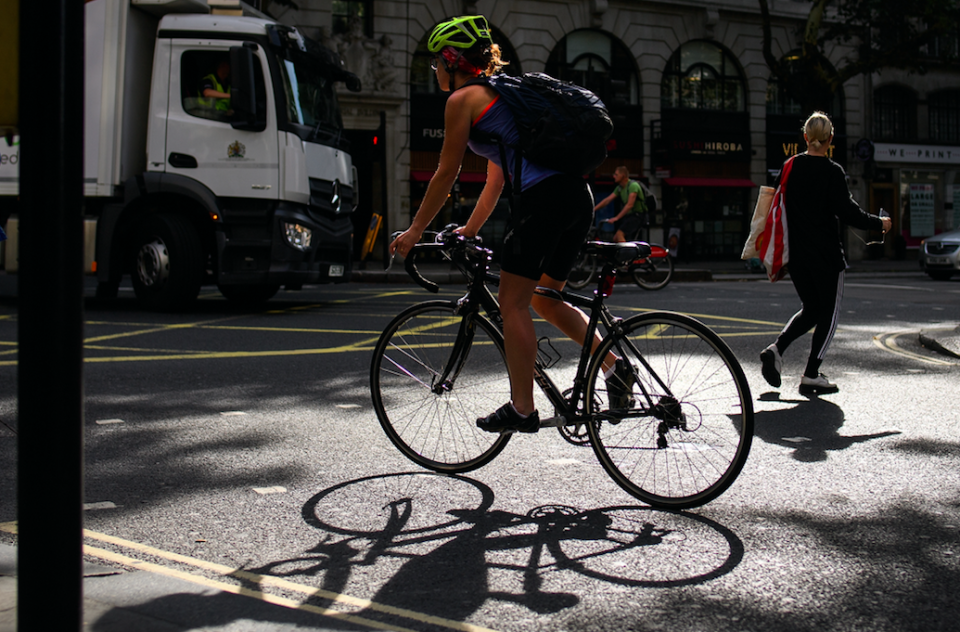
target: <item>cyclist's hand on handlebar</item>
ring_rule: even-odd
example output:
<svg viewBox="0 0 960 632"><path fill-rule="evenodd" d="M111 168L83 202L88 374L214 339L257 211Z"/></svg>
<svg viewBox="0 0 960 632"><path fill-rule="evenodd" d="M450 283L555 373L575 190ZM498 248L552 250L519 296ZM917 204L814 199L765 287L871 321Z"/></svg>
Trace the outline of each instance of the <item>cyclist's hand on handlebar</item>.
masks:
<svg viewBox="0 0 960 632"><path fill-rule="evenodd" d="M406 258L412 249L419 241L422 235L411 227L399 234L389 246L389 251L391 255L398 254Z"/></svg>
<svg viewBox="0 0 960 632"><path fill-rule="evenodd" d="M466 226L457 227L453 232L466 238L471 239L475 238L477 234L477 230L471 230Z"/></svg>

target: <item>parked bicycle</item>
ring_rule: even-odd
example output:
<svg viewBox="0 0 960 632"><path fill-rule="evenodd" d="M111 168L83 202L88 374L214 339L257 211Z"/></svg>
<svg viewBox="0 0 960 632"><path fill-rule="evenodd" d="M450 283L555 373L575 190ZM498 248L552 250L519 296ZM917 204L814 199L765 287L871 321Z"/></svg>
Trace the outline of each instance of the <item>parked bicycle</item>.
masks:
<svg viewBox="0 0 960 632"><path fill-rule="evenodd" d="M651 254L646 244L589 242L585 250L596 259L600 271L593 297L538 287L537 294L581 307L590 313L586 341L592 341L599 326L605 335L594 353L588 344L582 347L570 389L560 390L549 373L562 374L555 352L544 342L536 363L535 381L554 409L553 417L541 420L541 427L559 427L567 436L589 442L605 471L628 493L653 506L676 509L698 506L717 497L734 482L747 458L753 435L754 415L748 381L730 348L702 322L677 312L650 312L623 320L614 316L603 302L611 295L618 270L627 263ZM431 243L419 243L406 258L405 268L418 284L436 293L440 287L424 278L416 268L416 258L426 252L440 252L466 276L469 288L458 300L432 300L406 308L386 327L375 348L371 368L372 399L380 424L394 445L413 462L434 471L450 473L468 472L487 464L504 449L512 435L483 432L475 423L510 397L499 307L489 286L496 286L500 277L490 272L491 251L447 228ZM620 384L611 398L601 362L611 352L630 363L630 384Z"/></svg>
<svg viewBox="0 0 960 632"><path fill-rule="evenodd" d="M667 286L672 278L674 267L673 259L668 249L660 244L648 243L650 250L649 255L641 256L627 263L621 268L621 272L626 272L636 285L646 290L658 290ZM568 277L567 284L573 289L582 289L591 283L598 272L598 263L596 257L583 247ZM599 230L595 225L588 234L587 241L596 240L599 235Z"/></svg>

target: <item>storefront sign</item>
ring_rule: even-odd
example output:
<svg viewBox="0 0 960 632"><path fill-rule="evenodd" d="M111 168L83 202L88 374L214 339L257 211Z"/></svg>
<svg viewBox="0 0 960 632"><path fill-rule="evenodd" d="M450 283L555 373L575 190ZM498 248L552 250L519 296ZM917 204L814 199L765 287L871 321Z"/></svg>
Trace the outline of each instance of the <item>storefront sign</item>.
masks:
<svg viewBox="0 0 960 632"><path fill-rule="evenodd" d="M960 147L950 146L919 145L892 143L875 143L874 158L878 162L915 163L926 163L960 165Z"/></svg>
<svg viewBox="0 0 960 632"><path fill-rule="evenodd" d="M685 139L675 138L669 141L669 151L674 159L695 159L699 158L706 159L732 159L749 160L749 142L735 139L705 138Z"/></svg>
<svg viewBox="0 0 960 632"><path fill-rule="evenodd" d="M935 188L933 184L910 184L909 203L909 232L912 237L924 237L933 235L935 223L934 219L935 209Z"/></svg>
<svg viewBox="0 0 960 632"><path fill-rule="evenodd" d="M952 211L953 209L952 218L952 229L960 229L960 185L952 185Z"/></svg>

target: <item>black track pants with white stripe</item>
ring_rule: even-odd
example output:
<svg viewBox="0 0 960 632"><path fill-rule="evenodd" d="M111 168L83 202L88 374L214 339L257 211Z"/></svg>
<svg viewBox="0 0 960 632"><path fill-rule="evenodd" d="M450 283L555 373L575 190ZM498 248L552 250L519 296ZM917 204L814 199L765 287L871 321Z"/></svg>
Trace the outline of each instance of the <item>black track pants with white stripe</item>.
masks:
<svg viewBox="0 0 960 632"><path fill-rule="evenodd" d="M813 271L790 267L790 276L803 306L787 323L775 342L781 356L793 342L813 328L814 330L810 353L804 373L809 377L816 377L836 330L842 300L844 281L844 271Z"/></svg>

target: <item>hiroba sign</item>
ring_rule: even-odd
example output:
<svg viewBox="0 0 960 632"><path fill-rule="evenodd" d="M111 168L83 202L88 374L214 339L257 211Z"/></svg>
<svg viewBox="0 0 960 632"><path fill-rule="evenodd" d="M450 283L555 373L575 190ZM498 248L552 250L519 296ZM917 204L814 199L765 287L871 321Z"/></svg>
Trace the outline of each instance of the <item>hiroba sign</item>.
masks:
<svg viewBox="0 0 960 632"><path fill-rule="evenodd" d="M919 163L960 165L960 147L954 146L920 145L895 143L875 143L874 158L876 162Z"/></svg>

